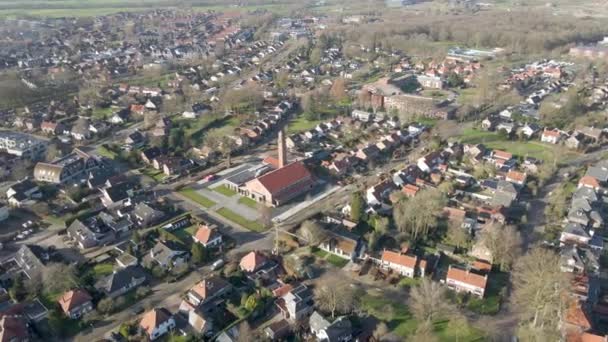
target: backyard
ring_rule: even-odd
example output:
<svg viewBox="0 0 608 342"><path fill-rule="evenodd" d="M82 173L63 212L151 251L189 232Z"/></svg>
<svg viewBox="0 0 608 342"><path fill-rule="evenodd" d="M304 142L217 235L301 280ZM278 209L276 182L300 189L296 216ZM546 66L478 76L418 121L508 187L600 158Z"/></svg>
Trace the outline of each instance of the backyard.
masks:
<svg viewBox="0 0 608 342"><path fill-rule="evenodd" d="M561 146L550 145L536 140L525 140L521 141L513 140L509 140L504 136L495 132L486 131L472 128L464 129L462 136L457 138L463 143L474 144L482 144L489 148L503 150L520 157L532 157L546 161L553 161L559 155L560 160L574 157L578 154L566 149Z"/></svg>
<svg viewBox="0 0 608 342"><path fill-rule="evenodd" d="M386 323L389 328L402 338L412 335L416 330L418 323L408 309L404 302L395 301L380 293L368 293L361 297L361 308L369 314ZM435 333L440 341L483 341L484 338L481 332L469 326L463 328L467 329L451 329L448 320L438 320L433 323Z"/></svg>
<svg viewBox="0 0 608 342"><path fill-rule="evenodd" d="M288 123L288 127L287 132L288 134L299 133L310 130L316 127L320 123L324 120L307 120L304 116L300 116L295 118Z"/></svg>

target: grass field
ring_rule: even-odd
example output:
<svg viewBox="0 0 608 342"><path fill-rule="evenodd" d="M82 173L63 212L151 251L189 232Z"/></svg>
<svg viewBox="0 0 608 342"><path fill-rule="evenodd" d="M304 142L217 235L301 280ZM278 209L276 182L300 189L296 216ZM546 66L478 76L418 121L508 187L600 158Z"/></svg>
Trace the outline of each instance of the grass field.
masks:
<svg viewBox="0 0 608 342"><path fill-rule="evenodd" d="M239 197L238 203L245 205L253 209L257 209L259 204L254 200L250 198L246 197L241 197L240 199Z"/></svg>
<svg viewBox="0 0 608 342"><path fill-rule="evenodd" d="M231 197L237 195L237 192L229 188L224 184L225 185L221 185L214 188L212 188L212 190L221 194L227 197Z"/></svg>
<svg viewBox="0 0 608 342"><path fill-rule="evenodd" d="M546 161L553 161L555 157L559 160L567 159L577 155L577 153L567 150L561 146L556 146L544 143L537 140L521 141L511 140L507 140L498 133L475 129L465 129L460 137L455 140L459 140L463 143L474 144L483 144L488 148L504 150L511 153L516 156L525 157L532 157Z"/></svg>
<svg viewBox="0 0 608 342"><path fill-rule="evenodd" d="M218 210L217 209L217 213L225 218L246 228L252 231L258 232L262 232L266 230L259 222L247 220L247 219L227 208L222 208Z"/></svg>
<svg viewBox="0 0 608 342"><path fill-rule="evenodd" d="M217 204L213 201L205 197L200 194L195 190L190 188L185 188L179 191L180 194L197 203L206 208L210 208Z"/></svg>
<svg viewBox="0 0 608 342"><path fill-rule="evenodd" d="M320 123L324 121L320 120L316 120L310 121L301 116L291 120L288 124L287 134L300 133L314 128Z"/></svg>
<svg viewBox="0 0 608 342"><path fill-rule="evenodd" d="M396 300L371 294L367 294L361 297L361 304L362 310L386 323L389 328L400 337L405 338L412 335L416 330L418 323L410 313L404 301ZM484 337L481 332L471 327L465 327L459 332L459 336L455 336L456 330L450 328L448 320L441 320L433 323L435 333L440 341L459 341L464 342L483 341Z"/></svg>
<svg viewBox="0 0 608 342"><path fill-rule="evenodd" d="M313 248L312 252L316 257L320 259L325 260L331 264L339 268L342 268L348 264L348 260L335 255L323 250L316 247L314 248Z"/></svg>
<svg viewBox="0 0 608 342"><path fill-rule="evenodd" d="M184 244L189 245L192 241L192 237L196 232L199 226L195 225L182 229L179 229L172 232L175 236L181 240Z"/></svg>
<svg viewBox="0 0 608 342"><path fill-rule="evenodd" d="M114 152L102 146L99 146L97 150L98 154L103 157L114 160L117 156L118 155Z"/></svg>
<svg viewBox="0 0 608 342"><path fill-rule="evenodd" d="M177 6L186 6L189 10L200 12L213 10L218 11L230 10L232 12L246 12L258 9L264 9L279 14L287 14L290 10L289 4L273 4L244 6L224 5L213 5L213 4L197 6L195 2L187 1L151 0L89 0L85 1L77 0L55 0L51 1L31 0L24 2L10 0L0 2L0 17L11 18L20 18L25 16L40 17L91 17L112 14L122 12L128 12L145 11L155 8L174 8ZM189 5L194 3L194 6L188 7Z"/></svg>
<svg viewBox="0 0 608 342"><path fill-rule="evenodd" d="M108 275L112 273L114 267L112 263L102 263L100 264L96 264L93 268L93 272L96 278L100 278L104 276Z"/></svg>
<svg viewBox="0 0 608 342"><path fill-rule="evenodd" d="M146 168L148 167L140 169L141 173L153 179L157 182L161 182L166 176L162 171L154 169L155 168Z"/></svg>

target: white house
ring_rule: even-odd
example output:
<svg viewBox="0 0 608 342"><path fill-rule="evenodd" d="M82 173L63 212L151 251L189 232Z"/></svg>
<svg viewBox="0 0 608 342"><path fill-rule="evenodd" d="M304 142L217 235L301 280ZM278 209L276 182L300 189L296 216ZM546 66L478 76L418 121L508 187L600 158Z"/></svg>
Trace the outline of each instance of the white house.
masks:
<svg viewBox="0 0 608 342"><path fill-rule="evenodd" d="M146 333L149 339L153 341L166 334L175 328L176 323L170 312L164 308L154 308L143 315L139 325L142 331Z"/></svg>
<svg viewBox="0 0 608 342"><path fill-rule="evenodd" d="M453 267L450 264L447 274L445 282L448 287L449 288L457 292L467 292L480 298L484 297L487 281L487 274L483 275L475 273L470 270L465 270Z"/></svg>
<svg viewBox="0 0 608 342"><path fill-rule="evenodd" d="M193 240L198 243L202 244L205 247L216 247L222 244L222 235L216 230L218 229L211 228L205 225L201 225L197 231L195 235L193 235Z"/></svg>
<svg viewBox="0 0 608 342"><path fill-rule="evenodd" d="M561 133L556 129L550 130L545 129L542 134L541 137L541 141L553 144L557 144L560 141L561 137Z"/></svg>
<svg viewBox="0 0 608 342"><path fill-rule="evenodd" d="M401 275L406 276L412 278L415 276L418 263L418 257L414 256L406 255L401 253L390 251L385 250L382 254L381 260L381 264L384 268L388 268L393 270ZM424 276L424 270L425 269L421 268L421 276Z"/></svg>

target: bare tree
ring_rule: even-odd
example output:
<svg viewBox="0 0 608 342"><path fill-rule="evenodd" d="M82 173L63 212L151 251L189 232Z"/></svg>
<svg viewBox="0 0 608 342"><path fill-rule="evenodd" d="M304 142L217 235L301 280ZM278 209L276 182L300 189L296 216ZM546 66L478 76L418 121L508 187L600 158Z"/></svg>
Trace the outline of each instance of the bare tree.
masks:
<svg viewBox="0 0 608 342"><path fill-rule="evenodd" d="M260 214L260 221L262 224L264 228L268 229L273 226L272 217L272 207L268 206L263 203L259 203L258 206L258 210Z"/></svg>
<svg viewBox="0 0 608 342"><path fill-rule="evenodd" d="M514 306L519 309L519 317L522 324L521 335L536 336L550 336L555 332L559 332L559 325L566 309L567 302L563 299L569 285L568 276L559 269L560 260L558 255L552 251L536 246L518 260L512 272L512 284L514 284L513 298Z"/></svg>
<svg viewBox="0 0 608 342"><path fill-rule="evenodd" d="M446 196L437 189L428 189L420 192L414 200L402 200L396 203L393 208L393 213L396 225L400 231L408 233L413 240L426 237L432 227L436 226L439 213L446 203Z"/></svg>
<svg viewBox="0 0 608 342"><path fill-rule="evenodd" d="M78 286L78 279L74 265L68 265L60 263L53 263L45 268L42 279L45 290L52 293L61 293L70 289Z"/></svg>
<svg viewBox="0 0 608 342"><path fill-rule="evenodd" d="M319 244L325 240L327 236L327 233L324 228L320 226L317 222L309 220L303 222L300 228L300 233L309 245L315 246Z"/></svg>
<svg viewBox="0 0 608 342"><path fill-rule="evenodd" d="M419 324L415 332L407 341L416 342L422 341L427 342L435 342L439 341L438 338L434 332L433 326L432 322L426 321Z"/></svg>
<svg viewBox="0 0 608 342"><path fill-rule="evenodd" d="M344 313L351 311L354 307L355 303L354 292L345 279L336 274L328 274L320 279L315 290L315 301L321 310L331 313L332 318L335 318L337 312Z"/></svg>
<svg viewBox="0 0 608 342"><path fill-rule="evenodd" d="M503 226L497 223L492 223L483 231L482 242L485 247L492 253L493 262L499 266L501 270L509 270L515 260L520 254L522 243L521 235L514 226Z"/></svg>
<svg viewBox="0 0 608 342"><path fill-rule="evenodd" d="M409 306L412 312L412 313L419 322L432 322L441 316L445 316L454 311L454 307L448 303L446 295L446 289L437 282L434 282L427 278L424 278L421 283L413 287L410 292Z"/></svg>
<svg viewBox="0 0 608 342"><path fill-rule="evenodd" d="M462 227L462 222L458 220L459 221L449 221L448 227L446 235L446 239L453 245L458 248L462 248L468 245L470 241L470 234L466 229Z"/></svg>

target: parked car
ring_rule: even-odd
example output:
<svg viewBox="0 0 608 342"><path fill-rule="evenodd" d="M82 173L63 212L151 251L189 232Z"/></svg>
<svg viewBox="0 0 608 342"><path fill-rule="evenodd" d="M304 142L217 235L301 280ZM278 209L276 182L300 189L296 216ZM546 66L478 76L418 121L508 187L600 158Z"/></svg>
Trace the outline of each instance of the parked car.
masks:
<svg viewBox="0 0 608 342"><path fill-rule="evenodd" d="M212 270L217 270L224 266L224 260L222 259L220 259L216 261L211 265Z"/></svg>

